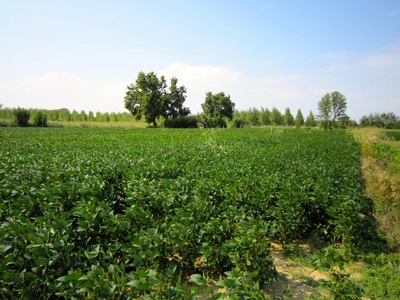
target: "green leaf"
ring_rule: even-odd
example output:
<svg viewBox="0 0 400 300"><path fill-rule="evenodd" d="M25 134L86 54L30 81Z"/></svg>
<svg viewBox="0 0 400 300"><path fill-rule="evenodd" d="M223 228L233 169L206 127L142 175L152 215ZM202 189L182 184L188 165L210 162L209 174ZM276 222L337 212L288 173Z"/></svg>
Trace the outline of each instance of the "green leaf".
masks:
<svg viewBox="0 0 400 300"><path fill-rule="evenodd" d="M151 285L151 283L147 282L143 282L145 283L141 283L138 287L138 289L144 291L148 290Z"/></svg>
<svg viewBox="0 0 400 300"><path fill-rule="evenodd" d="M237 283L235 279L227 278L226 279L218 281L216 284L216 286L224 287L225 288L236 288L237 284Z"/></svg>
<svg viewBox="0 0 400 300"><path fill-rule="evenodd" d="M6 272L4 275L4 280L8 280L13 283L15 284L19 282L20 282L20 278L18 274L11 272Z"/></svg>
<svg viewBox="0 0 400 300"><path fill-rule="evenodd" d="M207 281L202 275L198 274L194 274L189 277L194 281L192 282L196 283L198 285L203 285L207 284Z"/></svg>
<svg viewBox="0 0 400 300"><path fill-rule="evenodd" d="M65 276L60 277L56 279L57 281L66 282L74 281L79 280L82 276L82 275L81 271L74 271Z"/></svg>
<svg viewBox="0 0 400 300"><path fill-rule="evenodd" d="M48 260L47 258L40 258L36 260L35 261L35 265L38 266L42 266L46 264L47 264Z"/></svg>
<svg viewBox="0 0 400 300"><path fill-rule="evenodd" d="M138 280L133 280L129 282L128 281L127 285L133 287L138 288L140 286L141 282Z"/></svg>

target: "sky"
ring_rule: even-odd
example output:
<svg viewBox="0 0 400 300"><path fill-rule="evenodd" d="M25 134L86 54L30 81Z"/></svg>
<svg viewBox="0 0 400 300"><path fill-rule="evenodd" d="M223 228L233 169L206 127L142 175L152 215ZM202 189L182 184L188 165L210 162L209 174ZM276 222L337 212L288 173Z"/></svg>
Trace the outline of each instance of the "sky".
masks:
<svg viewBox="0 0 400 300"><path fill-rule="evenodd" d="M318 113L317 104L326 93L338 91L347 98L347 114L357 122L364 114L393 112L400 117L400 0L302 1L209 0L97 1L86 0L52 1L0 1L0 103L5 107L18 107L51 109L66 108L79 111L124 112L124 99L127 85L134 83L139 72L153 72L169 80L174 76L187 90L186 106L194 113L200 112L207 92L228 94L238 110L253 108L277 108L283 113L288 106L294 116L299 108L306 117L309 112Z"/></svg>

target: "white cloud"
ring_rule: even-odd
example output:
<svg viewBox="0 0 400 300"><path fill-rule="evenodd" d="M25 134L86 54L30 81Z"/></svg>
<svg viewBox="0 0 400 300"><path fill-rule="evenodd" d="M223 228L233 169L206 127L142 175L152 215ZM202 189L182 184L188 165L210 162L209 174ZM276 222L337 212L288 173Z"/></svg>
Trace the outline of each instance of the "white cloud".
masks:
<svg viewBox="0 0 400 300"><path fill-rule="evenodd" d="M47 108L60 108L65 107L71 109L76 109L83 106L87 98L89 82L76 74L50 72L40 77L30 77L23 80L20 90L25 96L25 98L18 100L21 102L20 106L28 107ZM32 99L36 99L33 102ZM27 105L28 102L31 105Z"/></svg>
<svg viewBox="0 0 400 300"><path fill-rule="evenodd" d="M123 83L107 84L103 86L97 87L86 79L76 74L52 72L49 72L42 76L30 77L24 79L19 85L11 86L1 85L0 91L5 106L10 107L18 107L52 109L66 108L70 110L77 110L111 112L124 111L123 100L127 83Z"/></svg>
<svg viewBox="0 0 400 300"><path fill-rule="evenodd" d="M178 78L178 83L187 87L187 97L186 106L190 107L193 114L201 111L201 105L204 101L206 92L210 91L216 93L222 91L231 96L232 101L235 102L237 110L246 110L251 107L261 108L261 106L268 108L276 107L281 110L292 105L297 109L300 100L304 95L304 91L298 88L303 79L302 75L295 74L291 75L262 78L246 78L240 73L225 67L209 66L196 66L184 64L176 62L159 72L168 78L174 77Z"/></svg>
<svg viewBox="0 0 400 300"><path fill-rule="evenodd" d="M219 83L237 82L241 77L240 73L231 70L227 68L222 67L208 66L196 66L175 62L165 69L161 70L161 74L169 78L172 77L176 77L180 80L187 82L186 84L193 85L193 88L198 89L203 89L203 87L214 86Z"/></svg>
<svg viewBox="0 0 400 300"><path fill-rule="evenodd" d="M40 77L33 77L27 78L21 83L30 91L35 92L39 92L43 93L47 91L53 92L55 90L62 92L67 92L73 88L84 88L89 83L84 79L75 74L63 73L50 72Z"/></svg>
<svg viewBox="0 0 400 300"><path fill-rule="evenodd" d="M207 92L217 93L222 91L232 96L236 89L242 77L240 73L236 72L224 67L191 65L175 62L165 69L161 70L161 74L168 78L177 77L179 85L184 85L187 90L187 100L184 104L190 108L193 114L201 111L201 103L203 103Z"/></svg>

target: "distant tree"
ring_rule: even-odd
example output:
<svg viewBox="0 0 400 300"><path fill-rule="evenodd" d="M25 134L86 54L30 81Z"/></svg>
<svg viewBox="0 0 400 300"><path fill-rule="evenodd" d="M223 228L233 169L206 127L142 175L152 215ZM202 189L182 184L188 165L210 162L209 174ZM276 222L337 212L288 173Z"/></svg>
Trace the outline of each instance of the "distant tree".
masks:
<svg viewBox="0 0 400 300"><path fill-rule="evenodd" d="M286 108L285 110L284 121L287 127L288 126L293 126L295 125L295 121L293 115L291 113L290 108Z"/></svg>
<svg viewBox="0 0 400 300"><path fill-rule="evenodd" d="M70 111L67 109L66 108L62 108L61 110L60 108L59 119L62 121L70 121Z"/></svg>
<svg viewBox="0 0 400 300"><path fill-rule="evenodd" d="M369 126L376 127L391 129L397 128L397 124L400 120L400 119L396 114L392 112L387 112L389 113L372 113L367 116L367 115L362 116L359 122L359 123L361 127L365 127Z"/></svg>
<svg viewBox="0 0 400 300"><path fill-rule="evenodd" d="M250 108L247 112L247 120L252 126L256 126L260 125L260 111L256 108Z"/></svg>
<svg viewBox="0 0 400 300"><path fill-rule="evenodd" d="M306 120L305 125L308 127L314 127L316 126L316 122L313 114L311 110Z"/></svg>
<svg viewBox="0 0 400 300"><path fill-rule="evenodd" d="M127 118L126 113L118 113L117 118L118 121L127 121Z"/></svg>
<svg viewBox="0 0 400 300"><path fill-rule="evenodd" d="M239 111L235 110L233 114L232 122L232 126L236 128L240 128L244 127L244 126L246 122L246 113L243 111Z"/></svg>
<svg viewBox="0 0 400 300"><path fill-rule="evenodd" d="M346 115L347 103L346 97L340 93L336 91L331 93L332 109L332 120L334 125L337 121L341 121L341 120L349 117Z"/></svg>
<svg viewBox="0 0 400 300"><path fill-rule="evenodd" d="M271 114L271 121L272 125L276 126L280 126L284 124L284 120L282 115L280 111L275 107L273 107Z"/></svg>
<svg viewBox="0 0 400 300"><path fill-rule="evenodd" d="M299 128L304 125L304 119L303 115L301 111L301 109L298 109L295 120L295 126Z"/></svg>
<svg viewBox="0 0 400 300"><path fill-rule="evenodd" d="M59 119L60 110L48 110L47 112L46 110L47 119L53 121L58 121Z"/></svg>
<svg viewBox="0 0 400 300"><path fill-rule="evenodd" d="M88 121L88 118L84 110L83 109L80 113L80 116L79 117L81 121Z"/></svg>
<svg viewBox="0 0 400 300"><path fill-rule="evenodd" d="M328 93L322 97L321 101L318 102L318 107L319 113L317 116L320 121L321 127L328 129L334 127L338 127L344 124L339 122L347 118L346 112L347 106L347 102L346 97L339 92L335 91L336 92Z"/></svg>
<svg viewBox="0 0 400 300"><path fill-rule="evenodd" d="M44 112L39 110L40 111L36 111L33 115L33 126L38 127L47 127L48 125L47 120L47 116Z"/></svg>
<svg viewBox="0 0 400 300"><path fill-rule="evenodd" d="M88 121L91 122L95 121L95 119L94 115L92 111L89 111L88 114Z"/></svg>
<svg viewBox="0 0 400 300"><path fill-rule="evenodd" d="M13 110L14 119L17 125L21 127L26 127L30 124L28 124L30 118L30 114L29 110L23 108L19 108L19 107Z"/></svg>
<svg viewBox="0 0 400 300"><path fill-rule="evenodd" d="M262 125L271 125L271 111L268 109L264 109L262 106L261 111L261 121Z"/></svg>
<svg viewBox="0 0 400 300"><path fill-rule="evenodd" d="M187 89L183 86L177 87L178 78L173 77L170 82L169 92L164 95L164 102L163 115L166 119L173 118L183 117L188 116L190 112L189 108L183 106L186 99L186 95Z"/></svg>
<svg viewBox="0 0 400 300"><path fill-rule="evenodd" d="M162 116L166 118L174 118L190 114L190 110L182 105L186 99L186 89L184 86L178 87L176 78L172 78L169 91L167 91L167 85L164 76L159 77L153 72L147 73L139 72L136 82L127 86L127 91L124 100L125 106L138 121L143 115L147 123L150 124L152 123L155 128L157 125L156 119Z"/></svg>
<svg viewBox="0 0 400 300"><path fill-rule="evenodd" d="M99 122L103 121L102 118L102 113L98 111L97 113L96 111L96 117L95 118L97 122Z"/></svg>
<svg viewBox="0 0 400 300"><path fill-rule="evenodd" d="M8 119L10 120L14 118L13 109L9 108L4 108L0 110L0 117L4 119Z"/></svg>
<svg viewBox="0 0 400 300"><path fill-rule="evenodd" d="M3 104L0 103L0 111L2 109L3 105Z"/></svg>
<svg viewBox="0 0 400 300"><path fill-rule="evenodd" d="M109 120L110 118L110 122L116 122L117 120L117 114L113 112L111 114L110 112Z"/></svg>
<svg viewBox="0 0 400 300"><path fill-rule="evenodd" d="M208 92L206 95L205 102L201 105L202 107L205 118L204 122L206 126L211 127L226 127L226 122L222 119L225 117L232 120L235 109L235 103L231 101L230 96L222 92L215 94Z"/></svg>
<svg viewBox="0 0 400 300"><path fill-rule="evenodd" d="M75 110L73 110L71 114L71 121L75 122L80 120L79 115L79 113Z"/></svg>
<svg viewBox="0 0 400 300"><path fill-rule="evenodd" d="M103 113L102 117L102 121L109 122L110 120L110 116L108 112L104 112L106 113Z"/></svg>
<svg viewBox="0 0 400 300"><path fill-rule="evenodd" d="M331 97L329 93L326 94L326 95L322 97L321 101L318 102L318 107L319 113L317 116L320 121L321 119L321 124L323 124L323 127L327 129L331 127L330 120L331 120L332 108L332 104Z"/></svg>
<svg viewBox="0 0 400 300"><path fill-rule="evenodd" d="M230 96L231 95L227 95L223 92L218 93L214 95L210 92L207 92L205 102L201 105L204 113L208 116L217 118L217 119L225 117L229 119L232 119L235 108L235 103L231 101Z"/></svg>

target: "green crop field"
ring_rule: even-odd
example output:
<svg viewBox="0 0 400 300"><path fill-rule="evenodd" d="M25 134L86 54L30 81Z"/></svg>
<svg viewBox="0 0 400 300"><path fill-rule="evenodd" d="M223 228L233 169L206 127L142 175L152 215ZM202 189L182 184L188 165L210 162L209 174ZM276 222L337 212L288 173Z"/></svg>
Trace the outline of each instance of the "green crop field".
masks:
<svg viewBox="0 0 400 300"><path fill-rule="evenodd" d="M329 131L286 129L171 130L118 128L2 128L0 134L0 292L3 298L50 299L56 298L75 299L132 299L192 299L202 291L188 281L203 285L208 276L221 275L218 286L228 288L249 286L248 294L257 293L258 287L272 282L277 274L270 258L270 242L274 241L289 249L302 239L311 237L314 241L327 242L339 241L348 248L362 248L371 238L372 201L362 193L359 172L360 145L346 131Z"/></svg>

